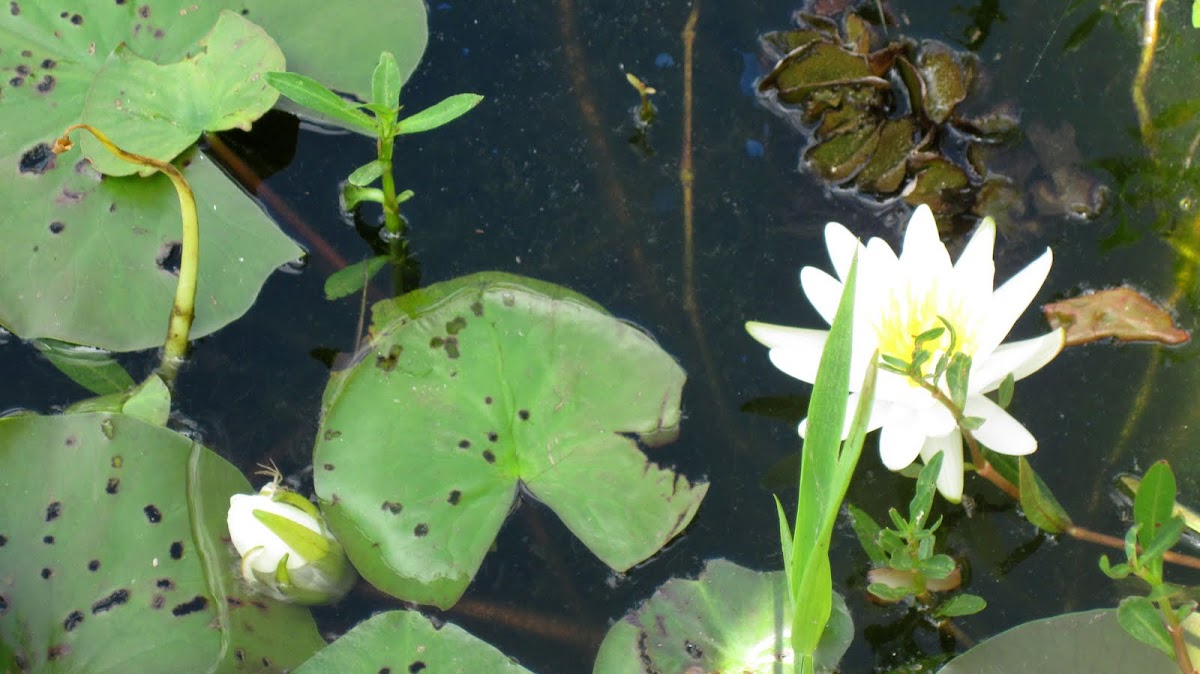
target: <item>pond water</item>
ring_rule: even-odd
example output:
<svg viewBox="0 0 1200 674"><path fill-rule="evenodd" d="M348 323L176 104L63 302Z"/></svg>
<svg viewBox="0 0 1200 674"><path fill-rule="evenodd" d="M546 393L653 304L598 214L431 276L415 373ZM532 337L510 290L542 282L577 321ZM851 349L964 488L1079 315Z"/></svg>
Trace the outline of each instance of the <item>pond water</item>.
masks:
<svg viewBox="0 0 1200 674"><path fill-rule="evenodd" d="M772 493L761 483L771 467L800 448L795 430L810 388L776 371L741 326L748 319L814 327L824 325L799 290L797 272L805 265L829 268L821 230L830 219L898 246L903 213L832 191L797 166L804 140L789 124L765 110L751 91L761 71L757 35L790 26L791 1L704 1L696 37L694 290L698 313L688 315L679 169L683 107L682 31L689 3L563 0L531 4L437 2L430 9L430 48L403 95L414 110L463 90L487 96L478 109L444 129L407 138L397 148L397 183L418 195L404 207L424 285L487 268L527 275L574 288L651 333L688 371L681 437L650 456L712 486L691 528L660 554L622 576L609 571L547 510L527 501L511 518L460 605L444 615L538 672L587 672L606 628L672 576L694 576L708 559L723 557L758 570L781 568ZM256 463L274 460L286 474L300 472L309 459L327 370L319 354L352 349L359 318L358 300L324 301L322 280L341 263L370 256L369 248L337 211L338 181L374 155L368 139L302 125L287 167L265 179L260 195L283 228L313 253L305 270L271 277L250 314L199 343L181 378L177 400L211 447L249 473ZM1126 525L1108 493L1114 475L1168 457L1180 475L1181 499L1196 499L1197 475L1187 461L1197 438L1191 424L1195 346L1103 345L1069 349L1047 368L1019 385L1012 411L1041 442L1032 462L1077 522L1120 536ZM1067 41L1094 3L1068 15L1053 2L958 2L889 3L907 35L960 45L973 34L990 99L1014 101L1023 123L1055 129L1071 123L1086 170L1111 182L1094 161L1143 155L1128 87L1138 58L1135 22L1102 21L1077 50L1065 51ZM1109 581L1096 567L1101 548L1039 535L1009 499L982 480L967 479L973 512L939 503L943 549L969 564L968 590L989 600L988 609L957 624L974 641L1034 618L1114 604L1128 590ZM1081 291L1127 283L1160 300L1174 293L1177 260L1152 221L1163 204L1124 202L1116 189L1111 204L1097 220L1039 217L1033 230L1001 232L997 246L998 279L1003 280L1051 245L1056 264L1034 306ZM865 600L866 558L843 521L834 535L834 584L847 598L858 629L843 671L885 671L902 663L970 646L938 635L901 607L879 607ZM26 347L12 340L0 347L0 406L51 410L83 395ZM910 498L912 481L884 470L871 438L847 498L879 519ZM323 629L332 635L397 602L363 585L344 604L316 612ZM630 144L637 98L624 73L633 72L658 90L648 153ZM290 133L283 119L244 142L269 155L270 136ZM1013 335L1028 338L1046 329L1036 309L1019 320ZM1190 295L1176 305L1183 328L1192 327L1195 303ZM137 377L153 365L151 355L123 358ZM792 486L779 492L789 510L796 499ZM377 299L389 291L383 280L373 288ZM1175 569L1179 582L1197 582Z"/></svg>

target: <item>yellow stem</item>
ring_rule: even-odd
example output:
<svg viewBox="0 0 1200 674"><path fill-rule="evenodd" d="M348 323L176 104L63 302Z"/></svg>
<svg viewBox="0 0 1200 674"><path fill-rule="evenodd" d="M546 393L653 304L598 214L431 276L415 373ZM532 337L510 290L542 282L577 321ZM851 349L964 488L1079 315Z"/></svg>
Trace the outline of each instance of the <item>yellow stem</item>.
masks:
<svg viewBox="0 0 1200 674"><path fill-rule="evenodd" d="M1158 14L1163 0L1145 0L1140 57L1131 92L1138 118L1139 126L1143 141L1153 157L1155 153L1154 131L1145 91L1149 78L1158 39Z"/></svg>
<svg viewBox="0 0 1200 674"><path fill-rule="evenodd" d="M115 145L105 134L88 124L76 124L67 128L56 142L54 148L55 154L69 151L73 146L69 133L77 129L89 132L113 155L129 163L152 168L166 175L171 181L177 193L181 211L182 227L181 258L176 291L158 373L168 385L172 384L180 366L187 356L190 329L194 318L198 275L199 249L199 232L197 208L192 190L178 169L170 163L126 151Z"/></svg>

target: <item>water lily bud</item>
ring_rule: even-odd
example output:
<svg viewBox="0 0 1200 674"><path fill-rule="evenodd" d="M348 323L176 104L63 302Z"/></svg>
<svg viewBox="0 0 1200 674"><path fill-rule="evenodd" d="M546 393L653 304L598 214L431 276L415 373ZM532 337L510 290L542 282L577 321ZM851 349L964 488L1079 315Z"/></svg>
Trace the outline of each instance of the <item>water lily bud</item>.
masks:
<svg viewBox="0 0 1200 674"><path fill-rule="evenodd" d="M270 482L255 495L239 494L231 496L227 522L232 542L241 557L241 574L255 591L284 602L312 605L330 603L343 597L355 583L357 575L340 544L328 529L320 513L312 503L275 482Z"/></svg>

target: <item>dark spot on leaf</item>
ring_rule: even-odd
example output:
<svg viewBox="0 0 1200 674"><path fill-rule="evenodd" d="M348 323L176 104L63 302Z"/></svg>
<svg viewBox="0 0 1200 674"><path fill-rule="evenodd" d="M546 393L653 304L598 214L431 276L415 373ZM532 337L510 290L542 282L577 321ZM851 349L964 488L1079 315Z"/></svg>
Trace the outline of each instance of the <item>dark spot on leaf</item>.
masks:
<svg viewBox="0 0 1200 674"><path fill-rule="evenodd" d="M70 646L66 644L56 644L56 645L49 647L47 651L47 658L52 661L64 657L70 653Z"/></svg>
<svg viewBox="0 0 1200 674"><path fill-rule="evenodd" d="M119 6L123 5L125 4L127 0L115 0L116 4Z"/></svg>
<svg viewBox="0 0 1200 674"><path fill-rule="evenodd" d="M452 320L447 322L445 328L448 335L455 335L467 326L466 320L462 316L457 316Z"/></svg>
<svg viewBox="0 0 1200 674"><path fill-rule="evenodd" d="M53 575L53 571L49 567L45 567L41 569L40 575L44 579L50 579Z"/></svg>
<svg viewBox="0 0 1200 674"><path fill-rule="evenodd" d="M471 304L470 308L473 314L477 317L482 316L483 312L483 306L480 301L476 301Z"/></svg>
<svg viewBox="0 0 1200 674"><path fill-rule="evenodd" d="M470 447L471 444L469 440L463 439L458 442L458 447L462 449L466 449Z"/></svg>
<svg viewBox="0 0 1200 674"><path fill-rule="evenodd" d="M50 75L44 75L41 81L35 86L39 93L48 93L53 90L56 82L54 77Z"/></svg>
<svg viewBox="0 0 1200 674"><path fill-rule="evenodd" d="M266 657L264 657L260 659L263 666L263 667L267 668L271 668L272 664L270 659Z"/></svg>
<svg viewBox="0 0 1200 674"><path fill-rule="evenodd" d="M252 600L251 605L255 607L264 612L268 612L268 606L263 601L259 600Z"/></svg>
<svg viewBox="0 0 1200 674"><path fill-rule="evenodd" d="M241 608L245 603L239 598L227 596L227 602L230 607L237 608Z"/></svg>
<svg viewBox="0 0 1200 674"><path fill-rule="evenodd" d="M415 536L419 537L423 537L428 534L429 528L427 524L424 523L420 523L415 526L413 531Z"/></svg>
<svg viewBox="0 0 1200 674"><path fill-rule="evenodd" d="M241 648L236 648L234 652L236 660L240 662L245 661L245 651Z"/></svg>
<svg viewBox="0 0 1200 674"><path fill-rule="evenodd" d="M489 450L484 450L482 453L483 458L490 464L494 464L496 459L494 453Z"/></svg>
<svg viewBox="0 0 1200 674"><path fill-rule="evenodd" d="M169 578L161 578L156 581L156 586L161 589L168 590L174 589L175 585L173 581Z"/></svg>
<svg viewBox="0 0 1200 674"><path fill-rule="evenodd" d="M8 600L2 595L0 595L0 616L2 616L7 612L8 606Z"/></svg>
<svg viewBox="0 0 1200 674"><path fill-rule="evenodd" d="M52 221L49 226L49 231L53 234L58 234L65 230L65 224L60 221Z"/></svg>
<svg viewBox="0 0 1200 674"><path fill-rule="evenodd" d="M15 76L9 80L9 84L14 87L19 87L24 84L24 78L19 76Z"/></svg>
<svg viewBox="0 0 1200 674"><path fill-rule="evenodd" d="M147 5L143 5L138 8L137 12L140 17L144 19L149 18L150 14L150 7Z"/></svg>
<svg viewBox="0 0 1200 674"><path fill-rule="evenodd" d="M46 510L45 521L48 522L55 520L60 516L62 504L60 501L54 501L49 504Z"/></svg>
<svg viewBox="0 0 1200 674"><path fill-rule="evenodd" d="M434 336L436 337L431 338L430 343L430 348L440 348L444 345L445 341L443 338Z"/></svg>
<svg viewBox="0 0 1200 674"><path fill-rule="evenodd" d="M389 372L394 369L402 352L402 346L397 344L392 346L386 355L381 354L377 356L376 363L376 367L386 372Z"/></svg>
<svg viewBox="0 0 1200 674"><path fill-rule="evenodd" d="M402 510L403 507L401 503L389 501L384 501L381 506L381 509L395 515L399 514Z"/></svg>
<svg viewBox="0 0 1200 674"><path fill-rule="evenodd" d="M489 405L493 404L493 397L491 396L486 396L484 399L485 404Z"/></svg>
<svg viewBox="0 0 1200 674"><path fill-rule="evenodd" d="M507 307L512 307L515 303L515 296L510 292L504 292L501 297L503 305Z"/></svg>
<svg viewBox="0 0 1200 674"><path fill-rule="evenodd" d="M18 74L25 77L29 76L31 72L30 68L24 64L20 64L16 66L15 71Z"/></svg>
<svg viewBox="0 0 1200 674"><path fill-rule="evenodd" d="M684 646L686 651L689 656L695 659L701 659L703 656L703 650L689 640L685 640Z"/></svg>
<svg viewBox="0 0 1200 674"><path fill-rule="evenodd" d="M65 439L64 444L67 447L73 447L77 444L77 439L73 434Z"/></svg>
<svg viewBox="0 0 1200 674"><path fill-rule="evenodd" d="M518 411L518 417L523 421L527 421L530 417L530 411L523 409Z"/></svg>
<svg viewBox="0 0 1200 674"><path fill-rule="evenodd" d="M14 1L10 1L10 12L12 16L18 16L20 13L20 8L18 2Z"/></svg>
<svg viewBox="0 0 1200 674"><path fill-rule="evenodd" d="M182 541L175 541L170 545L169 553L172 559L177 560L182 558L184 551L184 546Z"/></svg>
<svg viewBox="0 0 1200 674"><path fill-rule="evenodd" d="M64 620L63 625L65 630L69 632L73 630L83 621L85 616L81 611L75 610L70 613Z"/></svg>
<svg viewBox="0 0 1200 674"><path fill-rule="evenodd" d="M448 337L445 344L445 350L449 358L456 359L460 356L460 353L457 344L457 339L454 337Z"/></svg>
<svg viewBox="0 0 1200 674"><path fill-rule="evenodd" d="M88 562L87 567L88 571L95 572L100 568L101 564L98 559L93 559Z"/></svg>
<svg viewBox="0 0 1200 674"><path fill-rule="evenodd" d="M50 545L54 544L55 540L54 536L50 535L43 536L43 543Z"/></svg>
<svg viewBox="0 0 1200 674"><path fill-rule="evenodd" d="M157 39L161 39L165 34L163 30L161 29L155 29L153 36Z"/></svg>
<svg viewBox="0 0 1200 674"><path fill-rule="evenodd" d="M80 25L84 22L82 16L78 14L74 14L70 19L71 23L75 25Z"/></svg>
<svg viewBox="0 0 1200 674"><path fill-rule="evenodd" d="M417 660L413 662L409 665L408 670L410 674L416 674L426 669L426 664L422 661Z"/></svg>
<svg viewBox="0 0 1200 674"><path fill-rule="evenodd" d="M160 510L153 504L146 505L143 510L148 520L151 524L156 524L162 521L162 515Z"/></svg>
<svg viewBox="0 0 1200 674"><path fill-rule="evenodd" d="M156 610L164 607L166 600L165 596L156 593L153 596L150 604L151 608Z"/></svg>
<svg viewBox="0 0 1200 674"><path fill-rule="evenodd" d="M50 145L41 142L23 153L19 161L19 171L23 174L42 174L54 168L55 162L55 156ZM19 86L20 82L16 82L13 86Z"/></svg>
<svg viewBox="0 0 1200 674"><path fill-rule="evenodd" d="M333 471L335 468L334 464L330 463L324 463L323 465L323 469L327 471Z"/></svg>
<svg viewBox="0 0 1200 674"><path fill-rule="evenodd" d="M200 595L196 595L189 601L179 604L172 608L172 614L177 617L188 615L196 612L205 610L208 602L204 596Z"/></svg>
<svg viewBox="0 0 1200 674"><path fill-rule="evenodd" d="M84 197L83 193L78 191L69 189L64 187L56 200L56 203L61 204L74 204L82 202Z"/></svg>
<svg viewBox="0 0 1200 674"><path fill-rule="evenodd" d="M0 547L2 547L7 544L8 540L7 536L1 535L0 536Z"/></svg>
<svg viewBox="0 0 1200 674"><path fill-rule="evenodd" d="M449 494L447 501L452 505L456 505L460 502L461 496L461 491L457 490L452 490Z"/></svg>
<svg viewBox="0 0 1200 674"><path fill-rule="evenodd" d="M60 18L67 18L69 15L69 13L65 11L62 11L60 14Z"/></svg>
<svg viewBox="0 0 1200 674"><path fill-rule="evenodd" d="M109 209L108 209L111 214L117 210L117 206L114 201L114 203L110 203Z"/></svg>
<svg viewBox="0 0 1200 674"><path fill-rule="evenodd" d="M181 257L182 247L180 242L168 242L163 245L155 259L155 263L157 267L173 275L178 275L181 262Z"/></svg>
<svg viewBox="0 0 1200 674"><path fill-rule="evenodd" d="M105 489L106 493L113 495L117 494L119 490L120 478L110 477L107 481Z"/></svg>
<svg viewBox="0 0 1200 674"><path fill-rule="evenodd" d="M330 500L331 505L335 506L339 504L341 499L337 493L332 493Z"/></svg>
<svg viewBox="0 0 1200 674"><path fill-rule="evenodd" d="M487 434L488 440L493 443L498 441L498 434L493 431Z"/></svg>
<svg viewBox="0 0 1200 674"><path fill-rule="evenodd" d="M22 50L20 55L24 58L28 58L32 57L32 51L30 50Z"/></svg>
<svg viewBox="0 0 1200 674"><path fill-rule="evenodd" d="M42 69L49 70L54 68L58 63L54 60L49 58L45 58L40 64Z"/></svg>
<svg viewBox="0 0 1200 674"><path fill-rule="evenodd" d="M391 668L389 667L384 667L379 670L378 674L391 674Z"/></svg>
<svg viewBox="0 0 1200 674"><path fill-rule="evenodd" d="M113 592L109 595L93 604L91 610L94 615L111 610L117 606L127 603L129 599L129 590L121 589Z"/></svg>
<svg viewBox="0 0 1200 674"><path fill-rule="evenodd" d="M118 454L113 456L111 462L110 462L112 467L118 469L123 466L123 456Z"/></svg>
<svg viewBox="0 0 1200 674"><path fill-rule="evenodd" d="M333 429L327 429L323 434L323 439L326 441L330 441L335 439L341 436L342 434L341 432Z"/></svg>

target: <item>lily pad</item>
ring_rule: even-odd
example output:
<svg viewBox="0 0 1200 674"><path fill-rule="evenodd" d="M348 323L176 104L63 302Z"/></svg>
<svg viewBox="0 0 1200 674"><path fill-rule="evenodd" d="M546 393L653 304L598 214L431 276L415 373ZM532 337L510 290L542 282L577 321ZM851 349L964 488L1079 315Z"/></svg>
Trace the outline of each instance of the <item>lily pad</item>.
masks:
<svg viewBox="0 0 1200 674"><path fill-rule="evenodd" d="M918 53L916 66L920 73L924 84L922 106L924 113L936 124L941 124L947 120L957 105L963 101L969 92L971 83L974 77L974 61L972 57L952 49L944 43L929 39L922 44Z"/></svg>
<svg viewBox="0 0 1200 674"><path fill-rule="evenodd" d="M868 125L854 131L840 134L823 141L806 151L805 159L812 170L826 180L835 183L839 183L849 179L862 170L875 152L880 142L880 126Z"/></svg>
<svg viewBox="0 0 1200 674"><path fill-rule="evenodd" d="M1013 672L1087 672L1091 674L1125 674L1133 671L1142 674L1168 674L1179 671L1172 659L1127 635L1118 623L1115 610L1105 609L1061 615L1022 624L981 643L946 665L938 674L1007 674ZM1195 635L1189 629L1188 640L1192 641Z"/></svg>
<svg viewBox="0 0 1200 674"><path fill-rule="evenodd" d="M230 494L251 490L238 470L210 451L167 429L121 414L91 413L51 417L27 415L0 420L0 569L0 670L49 672L280 671L294 668L324 644L306 610L265 600L245 591L232 576L236 565L224 525Z"/></svg>
<svg viewBox="0 0 1200 674"><path fill-rule="evenodd" d="M284 54L262 28L227 9L220 14L214 26L182 61L160 65L133 52L130 47L119 44L96 74L84 104L82 120L102 130L117 145L130 152L169 161L197 141L201 133L236 128L249 130L251 123L271 108L279 93L267 84L264 73L284 69ZM91 135L83 135L80 145L83 153L103 175L151 174L153 169L136 166L112 156Z"/></svg>
<svg viewBox="0 0 1200 674"><path fill-rule="evenodd" d="M89 87L117 44L124 42L130 52L159 63L177 62L215 23L221 7L214 2L196 6L189 2L92 3L80 1L59 3L52 12L38 3L13 1L8 12L0 12L0 67L15 74L4 87L0 123L5 130L0 143L0 201L8 205L0 222L0 266L9 272L0 288L0 324L24 338L45 337L117 351L135 350L161 344L176 280L162 265L180 237L178 201L167 179L103 179L77 153L53 157L50 144L68 125L78 122ZM184 171L201 203L201 289L193 335L200 337L236 319L252 304L265 277L280 265L299 256L301 251L271 223L258 206L207 160L197 156Z"/></svg>
<svg viewBox="0 0 1200 674"><path fill-rule="evenodd" d="M764 674L792 669L789 633L786 581L782 572L755 572L725 560L711 560L696 580L672 579L661 586L650 600L615 624L602 642L593 670L595 674L628 674L632 672L740 672ZM834 592L832 614L818 647L815 660L819 671L832 671L853 640L854 626L842 596Z"/></svg>
<svg viewBox="0 0 1200 674"><path fill-rule="evenodd" d="M322 650L296 670L294 674L319 674L328 672L433 672L440 674L469 674L485 672L489 674L528 674L529 671L490 645L480 640L454 624L445 623L435 627L428 618L415 611L391 611L378 614L363 622Z"/></svg>
<svg viewBox="0 0 1200 674"><path fill-rule="evenodd" d="M1063 327L1066 332L1066 345L1077 345L1114 337L1120 341L1155 341L1172 345L1184 343L1190 339L1189 333L1175 326L1170 314L1138 291L1125 287L1119 287L1086 294L1081 296L1044 305L1043 312L1052 327Z"/></svg>
<svg viewBox="0 0 1200 674"><path fill-rule="evenodd" d="M327 386L314 459L316 489L330 526L363 576L380 589L405 600L448 608L465 590L520 492L544 502L605 564L622 571L649 557L688 525L708 488L652 463L639 448L673 440L677 436L684 371L649 336L567 289L507 274L482 273L439 284L375 306L371 343L358 353L353 367L334 374Z"/></svg>
<svg viewBox="0 0 1200 674"><path fill-rule="evenodd" d="M806 47L796 50L778 64L763 80L759 90L777 89L780 100L789 103L801 103L813 90L835 86L865 86L875 88L888 88L887 81L873 75L865 58L847 51L835 45L824 42L814 42Z"/></svg>

